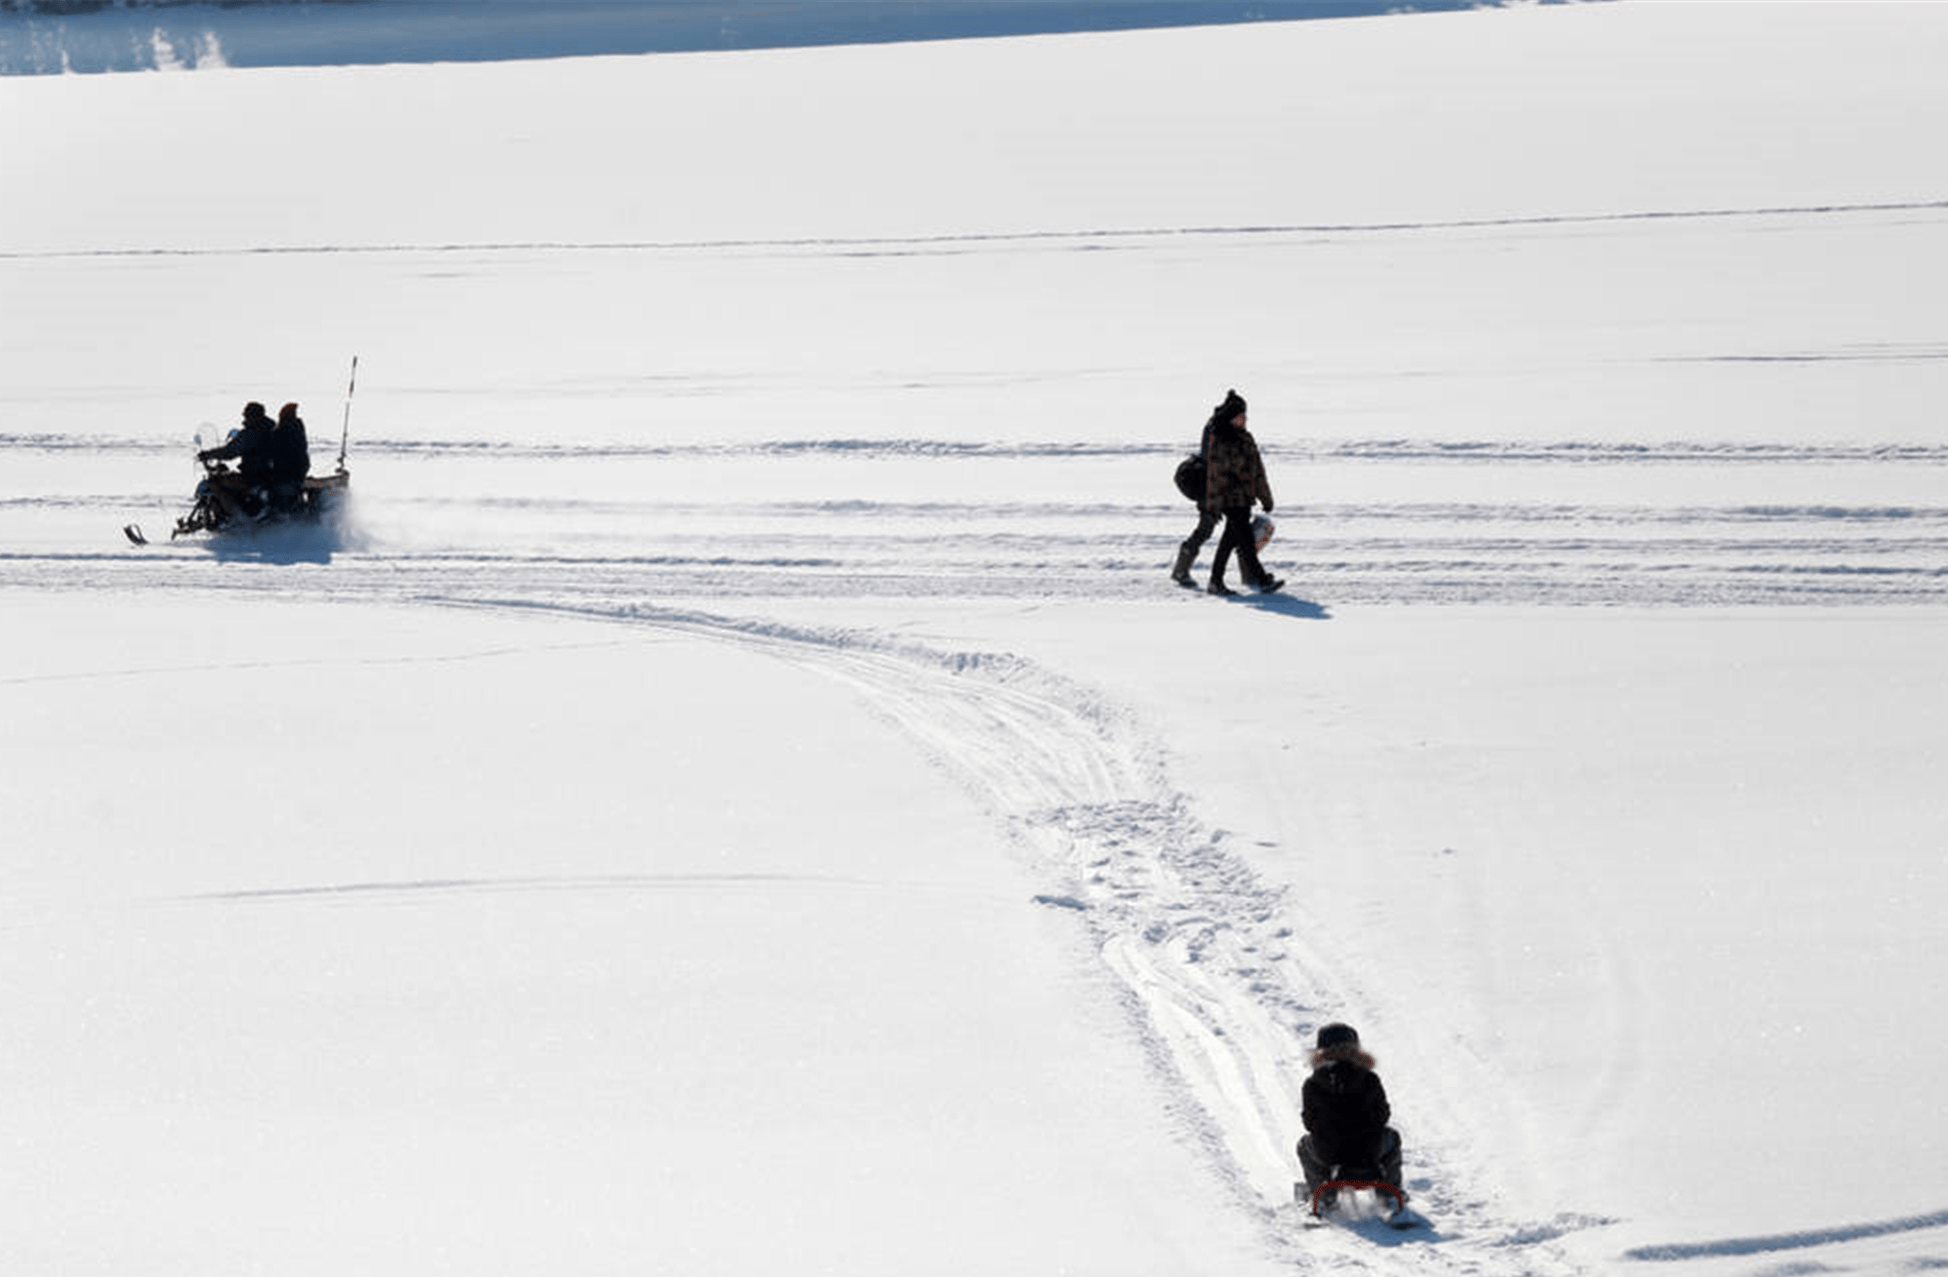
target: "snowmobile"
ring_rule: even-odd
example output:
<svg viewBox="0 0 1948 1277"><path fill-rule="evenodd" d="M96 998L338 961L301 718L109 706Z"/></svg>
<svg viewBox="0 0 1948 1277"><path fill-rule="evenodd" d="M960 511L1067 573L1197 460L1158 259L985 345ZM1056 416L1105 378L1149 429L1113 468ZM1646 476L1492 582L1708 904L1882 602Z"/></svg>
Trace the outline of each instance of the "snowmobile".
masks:
<svg viewBox="0 0 1948 1277"><path fill-rule="evenodd" d="M194 492L190 510L176 521L170 540L204 531L215 534L295 523L316 523L340 507L349 491L349 475L342 452L336 468L331 474L307 476L295 497L281 504L267 488L246 484L239 473L222 460L206 459L201 462L205 472ZM138 524L125 525L124 533L134 545L150 544Z"/></svg>
<svg viewBox="0 0 1948 1277"><path fill-rule="evenodd" d="M222 459L203 455L202 436L197 436L198 459L205 471L195 490L189 512L177 519L170 540L199 532L222 533L295 523L317 523L341 508L349 493L349 473L346 465L351 409L357 381L358 357L353 356L345 399L344 418L335 470L327 475L307 475L297 492L279 492L248 482ZM130 523L122 529L130 542L138 546L150 544L138 524ZM295 413L296 404L289 404L285 410ZM228 436L234 440L239 432L232 430Z"/></svg>

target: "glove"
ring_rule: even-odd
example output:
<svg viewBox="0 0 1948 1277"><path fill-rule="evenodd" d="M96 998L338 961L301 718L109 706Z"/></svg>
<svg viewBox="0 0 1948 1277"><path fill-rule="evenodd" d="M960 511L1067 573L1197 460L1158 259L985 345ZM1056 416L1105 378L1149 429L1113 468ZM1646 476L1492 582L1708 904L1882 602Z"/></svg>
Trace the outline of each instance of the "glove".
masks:
<svg viewBox="0 0 1948 1277"><path fill-rule="evenodd" d="M1269 515L1273 512L1274 506L1272 499L1268 498L1262 503L1264 512Z"/></svg>

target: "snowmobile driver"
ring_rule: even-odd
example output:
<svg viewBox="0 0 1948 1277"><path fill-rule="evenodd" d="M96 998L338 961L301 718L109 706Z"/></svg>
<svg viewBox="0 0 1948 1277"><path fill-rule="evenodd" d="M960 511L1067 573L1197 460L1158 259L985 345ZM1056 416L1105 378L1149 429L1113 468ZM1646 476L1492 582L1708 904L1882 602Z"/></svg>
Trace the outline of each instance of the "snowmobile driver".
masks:
<svg viewBox="0 0 1948 1277"><path fill-rule="evenodd" d="M1302 1119L1307 1132L1296 1148L1310 1194L1328 1180L1345 1177L1348 1170L1377 1171L1379 1179L1402 1188L1402 1147L1399 1135L1388 1124L1392 1114L1383 1084L1374 1070L1375 1059L1361 1048L1357 1032L1347 1024L1333 1023L1320 1028L1312 1061L1314 1070L1302 1087Z"/></svg>
<svg viewBox="0 0 1948 1277"><path fill-rule="evenodd" d="M272 443L274 425L262 403L251 401L244 406L242 426L233 432L226 443L216 448L202 450L197 455L198 461L236 459L240 466L235 473L212 474L219 498L234 519L256 518L264 512L269 495L267 489L274 475L274 457Z"/></svg>

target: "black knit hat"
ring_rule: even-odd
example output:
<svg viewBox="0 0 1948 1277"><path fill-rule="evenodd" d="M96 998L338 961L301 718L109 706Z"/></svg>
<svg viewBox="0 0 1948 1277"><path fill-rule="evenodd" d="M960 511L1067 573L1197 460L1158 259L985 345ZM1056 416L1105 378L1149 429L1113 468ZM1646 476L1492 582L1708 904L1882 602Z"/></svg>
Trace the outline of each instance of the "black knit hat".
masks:
<svg viewBox="0 0 1948 1277"><path fill-rule="evenodd" d="M1214 412L1214 417L1228 423L1247 411L1246 401L1233 389L1227 391L1227 396Z"/></svg>
<svg viewBox="0 0 1948 1277"><path fill-rule="evenodd" d="M1359 1046L1359 1037L1355 1029L1343 1023L1333 1023L1322 1027L1318 1032L1317 1041L1317 1049L1324 1050L1339 1046Z"/></svg>

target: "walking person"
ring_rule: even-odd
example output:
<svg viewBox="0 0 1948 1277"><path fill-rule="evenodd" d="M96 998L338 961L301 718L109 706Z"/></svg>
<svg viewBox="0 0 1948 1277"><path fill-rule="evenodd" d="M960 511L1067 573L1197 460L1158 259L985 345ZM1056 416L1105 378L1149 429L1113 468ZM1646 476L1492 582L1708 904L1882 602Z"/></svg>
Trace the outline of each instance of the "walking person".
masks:
<svg viewBox="0 0 1948 1277"><path fill-rule="evenodd" d="M1275 504L1257 445L1247 426L1247 404L1233 389L1215 411L1205 434L1206 494L1202 508L1206 515L1221 515L1225 525L1216 553L1207 592L1227 597L1236 593L1225 585L1225 571L1235 552L1245 584L1269 594L1285 584L1264 570L1258 559L1251 514L1254 499L1269 515Z"/></svg>

